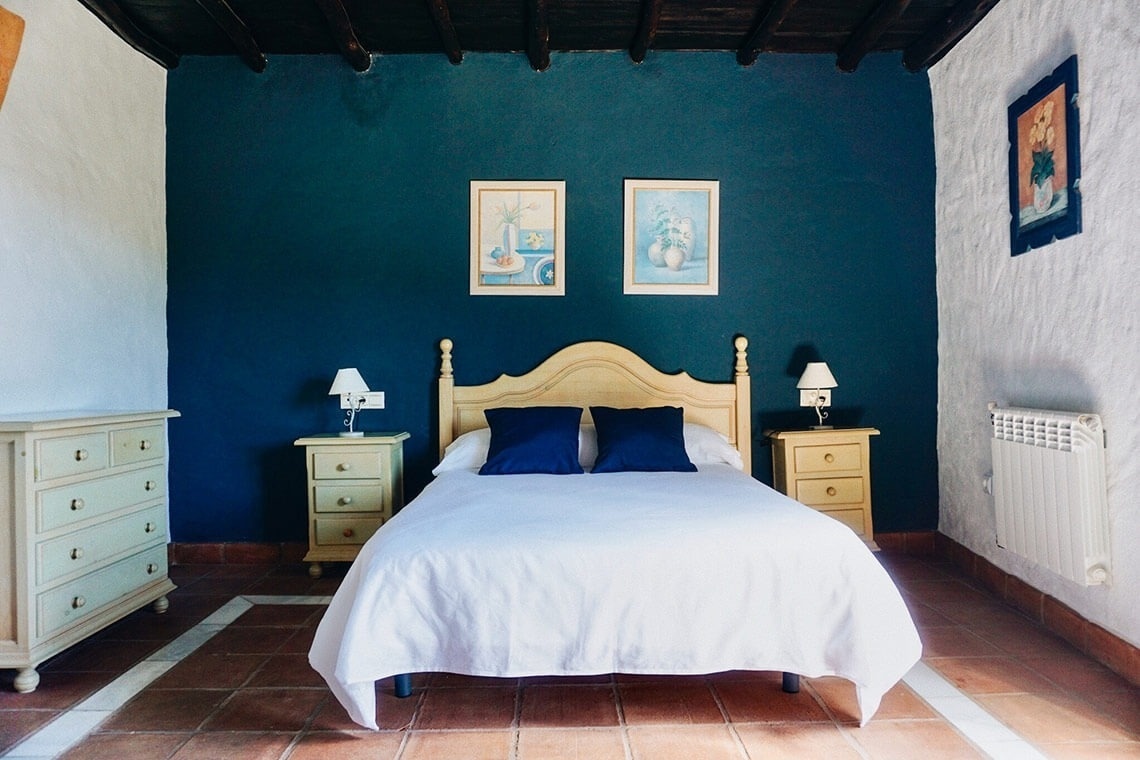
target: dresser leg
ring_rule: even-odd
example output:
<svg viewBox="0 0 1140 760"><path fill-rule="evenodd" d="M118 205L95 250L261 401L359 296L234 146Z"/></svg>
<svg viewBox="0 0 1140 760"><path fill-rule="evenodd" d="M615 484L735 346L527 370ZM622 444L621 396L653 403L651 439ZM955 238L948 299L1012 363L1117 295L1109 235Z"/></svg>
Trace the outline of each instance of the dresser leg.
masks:
<svg viewBox="0 0 1140 760"><path fill-rule="evenodd" d="M13 683L15 691L19 693L29 693L35 691L41 678L35 668L27 668L25 669L20 669Z"/></svg>
<svg viewBox="0 0 1140 760"><path fill-rule="evenodd" d="M315 562L310 564L309 569L309 574L312 579L320 579L322 576L322 567L319 562Z"/></svg>
<svg viewBox="0 0 1140 760"><path fill-rule="evenodd" d="M169 599L164 595L156 599L152 604L152 609L155 613L160 614L165 613L169 607Z"/></svg>

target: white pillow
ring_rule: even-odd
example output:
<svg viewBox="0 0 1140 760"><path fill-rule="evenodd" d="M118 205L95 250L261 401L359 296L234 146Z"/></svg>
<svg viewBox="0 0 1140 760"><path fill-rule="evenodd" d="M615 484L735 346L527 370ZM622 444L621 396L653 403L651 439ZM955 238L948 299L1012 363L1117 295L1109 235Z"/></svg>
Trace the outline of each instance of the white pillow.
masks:
<svg viewBox="0 0 1140 760"><path fill-rule="evenodd" d="M704 425L685 422L684 427L685 448L690 461L696 465L725 463L743 471L743 462L739 452L729 442L726 436ZM446 448L443 459L432 471L433 475L456 469L478 470L486 460L491 436L489 428L480 428L461 435ZM580 427L579 442L579 461L584 470L592 469L597 456L597 441L596 430L593 425L586 424Z"/></svg>

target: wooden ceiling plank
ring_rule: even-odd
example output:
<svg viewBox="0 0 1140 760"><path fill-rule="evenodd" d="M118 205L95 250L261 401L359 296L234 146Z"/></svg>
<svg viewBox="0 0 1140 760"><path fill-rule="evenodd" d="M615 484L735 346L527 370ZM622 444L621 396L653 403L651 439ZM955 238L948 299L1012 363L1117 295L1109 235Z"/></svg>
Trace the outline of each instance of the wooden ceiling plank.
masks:
<svg viewBox="0 0 1140 760"><path fill-rule="evenodd" d="M764 16L745 42L737 51L737 60L740 65L746 66L754 64L760 53L771 40L777 30L786 19L796 5L799 0L773 0Z"/></svg>
<svg viewBox="0 0 1140 760"><path fill-rule="evenodd" d="M458 36L451 18L447 0L425 0L440 38L443 48L451 63L457 65L462 62L463 55Z"/></svg>
<svg viewBox="0 0 1140 760"><path fill-rule="evenodd" d="M116 0L79 0L84 6L118 36L133 48L165 68L172 69L178 67L180 56L141 30L124 12Z"/></svg>
<svg viewBox="0 0 1140 760"><path fill-rule="evenodd" d="M548 0L528 0L527 54L532 68L536 71L545 71L550 65L549 27L548 10Z"/></svg>
<svg viewBox="0 0 1140 760"><path fill-rule="evenodd" d="M852 34L837 55L837 69L846 72L854 72L863 58L875 45L885 32L895 24L910 4L910 0L882 0L875 9Z"/></svg>
<svg viewBox="0 0 1140 760"><path fill-rule="evenodd" d="M904 50L903 63L908 70L916 72L937 62L993 8L999 0L962 0L956 4L942 21L937 23Z"/></svg>
<svg viewBox="0 0 1140 760"><path fill-rule="evenodd" d="M631 59L636 63L643 62L649 49L652 45L656 36L661 16L663 0L641 0L641 12L638 29L629 49Z"/></svg>
<svg viewBox="0 0 1140 760"><path fill-rule="evenodd" d="M228 37L245 63L256 73L261 73L265 70L267 63L266 59L248 28L242 20L233 10L225 0L194 0L198 5L206 12Z"/></svg>
<svg viewBox="0 0 1140 760"><path fill-rule="evenodd" d="M359 41L350 18L342 0L315 0L328 21L336 44L344 57L357 72L366 72L371 67L372 59L370 54Z"/></svg>

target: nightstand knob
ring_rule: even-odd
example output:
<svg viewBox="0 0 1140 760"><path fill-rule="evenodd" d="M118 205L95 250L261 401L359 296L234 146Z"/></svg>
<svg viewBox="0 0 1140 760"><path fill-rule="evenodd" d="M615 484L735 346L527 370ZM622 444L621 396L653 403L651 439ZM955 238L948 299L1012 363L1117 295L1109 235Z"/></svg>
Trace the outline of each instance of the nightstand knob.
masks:
<svg viewBox="0 0 1140 760"><path fill-rule="evenodd" d="M89 455L87 449L80 449L75 452L74 457L76 461L83 461L87 459Z"/></svg>
<svg viewBox="0 0 1140 760"><path fill-rule="evenodd" d="M153 563L149 563L146 567L146 574L151 575L158 571L158 565Z"/></svg>
<svg viewBox="0 0 1140 760"><path fill-rule="evenodd" d="M825 462L829 463L833 463L835 460L834 454L830 453L826 453L824 457Z"/></svg>
<svg viewBox="0 0 1140 760"><path fill-rule="evenodd" d="M70 558L74 560L78 560L84 556L84 550L80 547L76 547L71 550L70 554Z"/></svg>
<svg viewBox="0 0 1140 760"><path fill-rule="evenodd" d="M157 487L157 483L151 480L147 480L144 487L146 491L154 491Z"/></svg>
<svg viewBox="0 0 1140 760"><path fill-rule="evenodd" d="M77 596L73 598L71 605L73 609L77 609L81 608L85 606L86 602L85 598L81 596Z"/></svg>
<svg viewBox="0 0 1140 760"><path fill-rule="evenodd" d="M152 444L149 440L144 439L140 441L139 447L141 451L146 451L150 449Z"/></svg>
<svg viewBox="0 0 1140 760"><path fill-rule="evenodd" d="M354 530L351 528L345 528L343 531L343 536L346 538L351 538L354 534Z"/></svg>
<svg viewBox="0 0 1140 760"><path fill-rule="evenodd" d="M347 471L351 470L351 463L344 462L346 463L340 463L336 466L338 471Z"/></svg>
<svg viewBox="0 0 1140 760"><path fill-rule="evenodd" d="M76 498L71 501L70 505L71 511L77 511L81 510L85 507L85 503L84 499L80 498Z"/></svg>
<svg viewBox="0 0 1140 760"><path fill-rule="evenodd" d="M346 506L352 503L352 497L348 496L343 496L338 499L338 505L342 506Z"/></svg>
<svg viewBox="0 0 1140 760"><path fill-rule="evenodd" d="M148 521L145 525L144 529L147 534L157 531L157 527L155 523Z"/></svg>
<svg viewBox="0 0 1140 760"><path fill-rule="evenodd" d="M827 496L835 496L837 492L835 488L836 487L830 486L826 489Z"/></svg>

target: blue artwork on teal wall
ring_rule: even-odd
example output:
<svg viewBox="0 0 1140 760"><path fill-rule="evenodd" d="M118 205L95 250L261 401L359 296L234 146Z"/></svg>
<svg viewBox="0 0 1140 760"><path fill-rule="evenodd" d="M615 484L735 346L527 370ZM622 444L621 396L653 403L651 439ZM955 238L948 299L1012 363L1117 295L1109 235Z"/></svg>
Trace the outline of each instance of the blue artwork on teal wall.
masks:
<svg viewBox="0 0 1140 760"><path fill-rule="evenodd" d="M751 67L739 67L731 53L655 53L636 66L624 54L566 53L540 74L530 70L525 55L471 54L457 67L442 56L378 56L369 72L358 75L337 56L273 56L262 75L224 57L187 57L168 74L167 153L169 403L183 415L171 425L171 532L175 541L306 541L306 468L295 438L340 429L342 411L327 390L338 367L358 367L373 389L386 392L385 409L361 412L358 429L405 430L405 489L411 498L429 481L437 456L434 403L439 339L455 340L455 376L465 384L523 372L560 347L588 338L625 344L659 368L711 380L731 379L733 336L747 335L753 388L754 474L771 483L770 453L761 434L765 428L808 425L815 416L799 407L795 384L810 353L826 360L840 382L829 423L878 427L872 447L874 518L877 531L932 529L937 525L936 346L933 131L928 79L905 71L896 56L869 56L854 75L836 73L832 56L763 56ZM623 180L636 177L701 178L719 181L720 288L716 297L623 294ZM469 184L473 180L565 180L565 296L555 298L470 296ZM687 107L661 113L682 92Z"/></svg>

